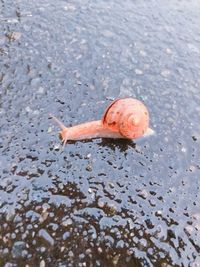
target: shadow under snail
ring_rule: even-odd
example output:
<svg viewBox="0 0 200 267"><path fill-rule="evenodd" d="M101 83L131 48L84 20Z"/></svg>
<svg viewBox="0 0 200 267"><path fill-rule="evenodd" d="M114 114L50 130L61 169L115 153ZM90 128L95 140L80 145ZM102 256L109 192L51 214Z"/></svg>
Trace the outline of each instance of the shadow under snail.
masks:
<svg viewBox="0 0 200 267"><path fill-rule="evenodd" d="M113 138L134 139L138 138L144 135L149 135L154 131L149 128L149 113L147 109L144 104L140 101L136 99L132 98L121 98L113 101L107 108L103 115L101 120L98 120L84 123L70 127L67 127L54 116L50 115L54 121L58 124L61 129L60 134L59 134L64 147L68 140L81 140L95 138Z"/></svg>

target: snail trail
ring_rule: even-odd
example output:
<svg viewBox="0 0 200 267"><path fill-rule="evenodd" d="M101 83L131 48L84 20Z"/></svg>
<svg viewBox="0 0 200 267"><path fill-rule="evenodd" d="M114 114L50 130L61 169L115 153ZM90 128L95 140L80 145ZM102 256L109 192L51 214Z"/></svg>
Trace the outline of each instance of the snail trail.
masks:
<svg viewBox="0 0 200 267"><path fill-rule="evenodd" d="M115 140L117 139L102 139L98 144L99 146L104 147L108 147L114 151L115 151L116 147L120 152L127 152L125 151L131 148L135 149L136 148L136 144L131 140L123 139Z"/></svg>

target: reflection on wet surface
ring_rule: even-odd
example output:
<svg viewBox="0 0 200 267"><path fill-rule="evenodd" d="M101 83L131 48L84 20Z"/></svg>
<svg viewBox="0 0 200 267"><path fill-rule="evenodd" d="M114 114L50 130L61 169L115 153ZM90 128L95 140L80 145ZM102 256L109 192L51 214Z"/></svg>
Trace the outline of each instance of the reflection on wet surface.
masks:
<svg viewBox="0 0 200 267"><path fill-rule="evenodd" d="M84 266L198 266L200 259L200 210L199 206L200 144L199 104L200 100L200 47L199 19L200 9L200 1L153 1L76 1L69 2L60 0L27 1L1 0L0 5L0 112L1 119L0 138L0 266ZM100 118L112 98L131 96L143 100L148 107L151 115L151 127L157 132L154 136L139 139L134 142L96 139L92 141L71 142L61 151L56 127L48 117L49 112L56 115L67 125Z"/></svg>

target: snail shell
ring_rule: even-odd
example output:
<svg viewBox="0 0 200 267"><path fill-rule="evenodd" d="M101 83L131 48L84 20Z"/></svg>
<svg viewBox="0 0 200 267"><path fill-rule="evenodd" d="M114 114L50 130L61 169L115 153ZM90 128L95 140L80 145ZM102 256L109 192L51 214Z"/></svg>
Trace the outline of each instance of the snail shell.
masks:
<svg viewBox="0 0 200 267"><path fill-rule="evenodd" d="M108 128L112 131L114 132L118 132L125 138L132 139L137 138L143 135L146 131L149 125L149 114L147 109L144 104L140 101L132 98L126 98L122 99L117 99L110 104L106 110L102 118L102 122L103 126Z"/></svg>

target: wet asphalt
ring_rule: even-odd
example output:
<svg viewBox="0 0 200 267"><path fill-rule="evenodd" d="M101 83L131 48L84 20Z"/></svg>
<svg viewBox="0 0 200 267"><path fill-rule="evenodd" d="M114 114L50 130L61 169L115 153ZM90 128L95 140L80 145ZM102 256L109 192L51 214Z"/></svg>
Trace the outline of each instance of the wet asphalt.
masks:
<svg viewBox="0 0 200 267"><path fill-rule="evenodd" d="M125 0L96 1L30 0L0 0L0 266L10 267L21 266L38 266L81 267L88 266L169 267L173 266L196 267L200 265L200 193L200 122L199 118L200 108L200 2L196 0L188 1ZM155 135L133 141L102 139L88 140L68 143L62 152L58 134L58 128L49 117L49 113L54 114L67 126L101 118L105 109L113 98L131 96L143 101L149 109L151 127L155 130Z"/></svg>

